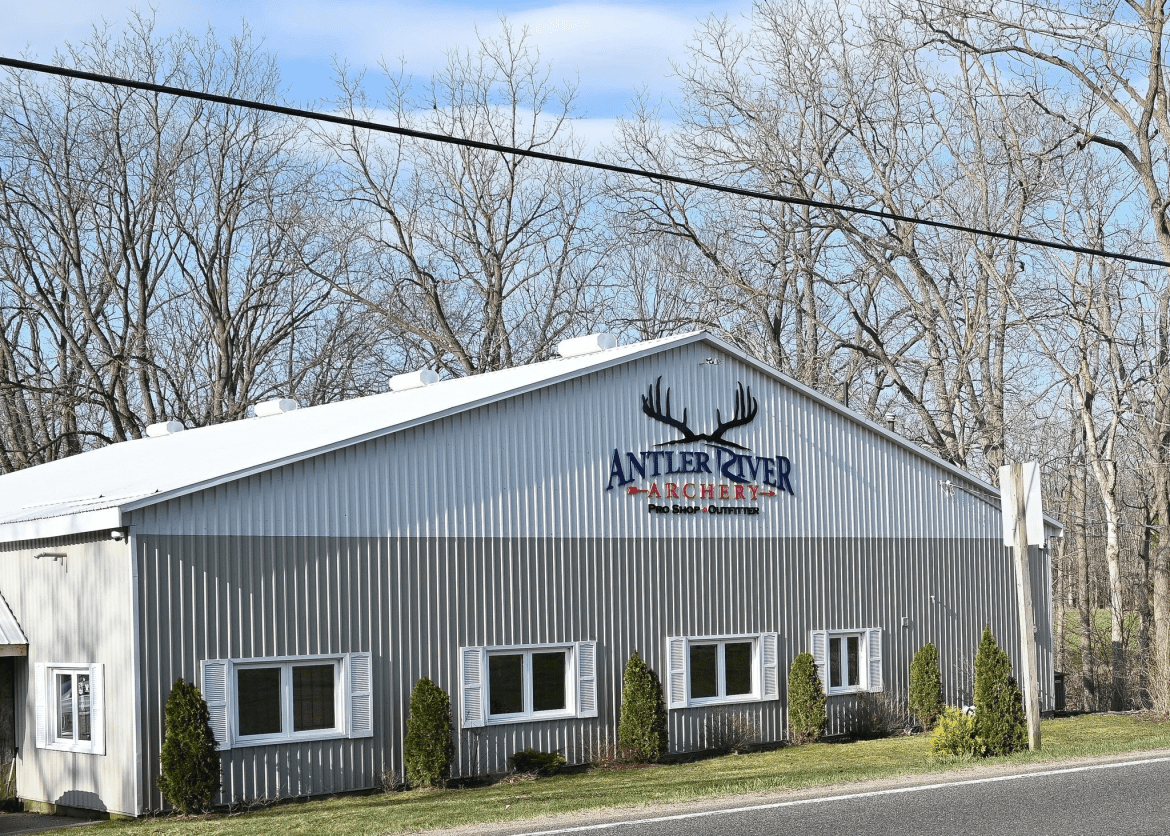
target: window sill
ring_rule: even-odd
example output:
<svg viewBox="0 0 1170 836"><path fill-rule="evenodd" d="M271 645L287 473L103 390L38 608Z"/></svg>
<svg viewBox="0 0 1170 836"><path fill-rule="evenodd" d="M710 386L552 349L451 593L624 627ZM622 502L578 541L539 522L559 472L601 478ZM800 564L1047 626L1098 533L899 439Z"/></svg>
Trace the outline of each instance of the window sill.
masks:
<svg viewBox="0 0 1170 836"><path fill-rule="evenodd" d="M340 739L348 739L348 734L337 729L332 729L316 732L307 732L290 735L271 735L240 737L234 738L232 742L232 748L238 748L277 745Z"/></svg>
<svg viewBox="0 0 1170 836"><path fill-rule="evenodd" d="M489 715L486 721L486 725L501 725L523 723L529 723L570 719L577 719L577 713L566 711L545 712L539 713L516 715L503 715L493 716Z"/></svg>
<svg viewBox="0 0 1170 836"><path fill-rule="evenodd" d="M826 696L842 696L870 692L869 688L858 686L854 687L840 687L826 691Z"/></svg>
<svg viewBox="0 0 1170 836"><path fill-rule="evenodd" d="M753 703L764 701L758 694L744 694L727 697L719 697L693 698L688 702L687 707L695 708L733 704Z"/></svg>
<svg viewBox="0 0 1170 836"><path fill-rule="evenodd" d="M47 750L67 752L81 754L94 754L92 742L86 742L82 743L58 741L48 741L42 748Z"/></svg>

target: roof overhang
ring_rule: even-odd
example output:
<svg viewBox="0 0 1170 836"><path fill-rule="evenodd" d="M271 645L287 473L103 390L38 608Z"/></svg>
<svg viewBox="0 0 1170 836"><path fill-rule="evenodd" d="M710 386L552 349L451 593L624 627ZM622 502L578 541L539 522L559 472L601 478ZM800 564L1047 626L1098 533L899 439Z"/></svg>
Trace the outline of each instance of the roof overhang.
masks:
<svg viewBox="0 0 1170 836"><path fill-rule="evenodd" d="M23 656L28 656L28 641L13 614L4 599L0 595L0 657Z"/></svg>
<svg viewBox="0 0 1170 836"><path fill-rule="evenodd" d="M0 525L0 542L11 542L60 537L122 527L122 510L117 507L103 509L6 523Z"/></svg>

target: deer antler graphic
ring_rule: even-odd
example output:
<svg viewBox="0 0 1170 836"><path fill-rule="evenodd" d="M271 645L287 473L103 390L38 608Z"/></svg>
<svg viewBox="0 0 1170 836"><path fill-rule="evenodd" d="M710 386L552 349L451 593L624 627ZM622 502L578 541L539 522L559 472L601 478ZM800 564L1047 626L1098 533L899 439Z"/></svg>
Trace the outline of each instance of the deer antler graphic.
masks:
<svg viewBox="0 0 1170 836"><path fill-rule="evenodd" d="M661 390L661 376L659 376L655 385L649 387L647 395L642 397L642 408L644 413L655 420L676 428L684 434L683 438L670 443L695 440L698 438L689 427L687 423L687 411L684 407L683 415L681 421L672 417L670 406L670 388L667 389L665 411L663 409Z"/></svg>
<svg viewBox="0 0 1170 836"><path fill-rule="evenodd" d="M664 446L696 441L705 441L739 449L749 449L745 446L723 439L724 435L728 430L748 424L756 417L758 410L758 401L752 396L750 387L745 388L742 383L737 385L733 418L726 422L721 418L721 413L717 408L716 415L718 426L712 433L696 433L688 426L688 411L684 408L681 420L674 418L671 413L670 402L670 388L667 389L664 409L661 388L661 375L654 384L649 387L647 394L642 397L642 410L648 417L672 427L683 433L683 438L659 443L654 446Z"/></svg>
<svg viewBox="0 0 1170 836"><path fill-rule="evenodd" d="M758 410L758 401L751 396L750 387L745 391L743 384L739 383L735 398L734 416L732 420L724 422L718 409L716 413L718 428L709 435L709 441L727 443L721 438L727 430L748 424L755 418Z"/></svg>

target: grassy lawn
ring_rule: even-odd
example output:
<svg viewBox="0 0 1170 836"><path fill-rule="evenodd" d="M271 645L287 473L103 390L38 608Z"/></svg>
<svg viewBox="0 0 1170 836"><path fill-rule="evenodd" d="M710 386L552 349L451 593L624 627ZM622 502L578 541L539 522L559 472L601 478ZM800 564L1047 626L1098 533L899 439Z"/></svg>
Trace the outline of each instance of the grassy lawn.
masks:
<svg viewBox="0 0 1170 836"><path fill-rule="evenodd" d="M636 769L602 770L471 789L408 792L340 798L274 807L253 814L192 819L164 818L105 823L86 830L106 834L209 836L213 834L314 834L335 833L374 834L395 833L468 824L521 819L607 807L666 803L771 790L803 788L903 774L966 769L978 764L1024 763L1170 747L1170 721L1156 721L1146 716L1085 716L1044 721L1042 729L1043 751L977 761L939 762L928 758L929 738L924 735L848 743L823 744Z"/></svg>

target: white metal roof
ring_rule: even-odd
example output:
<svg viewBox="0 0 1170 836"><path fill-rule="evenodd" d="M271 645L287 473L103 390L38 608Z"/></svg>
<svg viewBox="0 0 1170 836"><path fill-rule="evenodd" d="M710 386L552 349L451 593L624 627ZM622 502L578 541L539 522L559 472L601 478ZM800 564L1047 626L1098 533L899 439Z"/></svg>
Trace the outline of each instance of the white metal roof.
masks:
<svg viewBox="0 0 1170 836"><path fill-rule="evenodd" d="M28 641L2 595L0 595L0 656L19 655L26 655Z"/></svg>
<svg viewBox="0 0 1170 836"><path fill-rule="evenodd" d="M967 482L993 493L996 489L818 393L791 380L704 331L686 334L636 343L581 356L551 360L475 376L446 380L424 387L357 398L263 418L252 418L183 431L173 435L123 442L53 462L0 476L0 543L57 536L121 527L124 512L367 440L701 339L784 381L788 385L953 472Z"/></svg>

